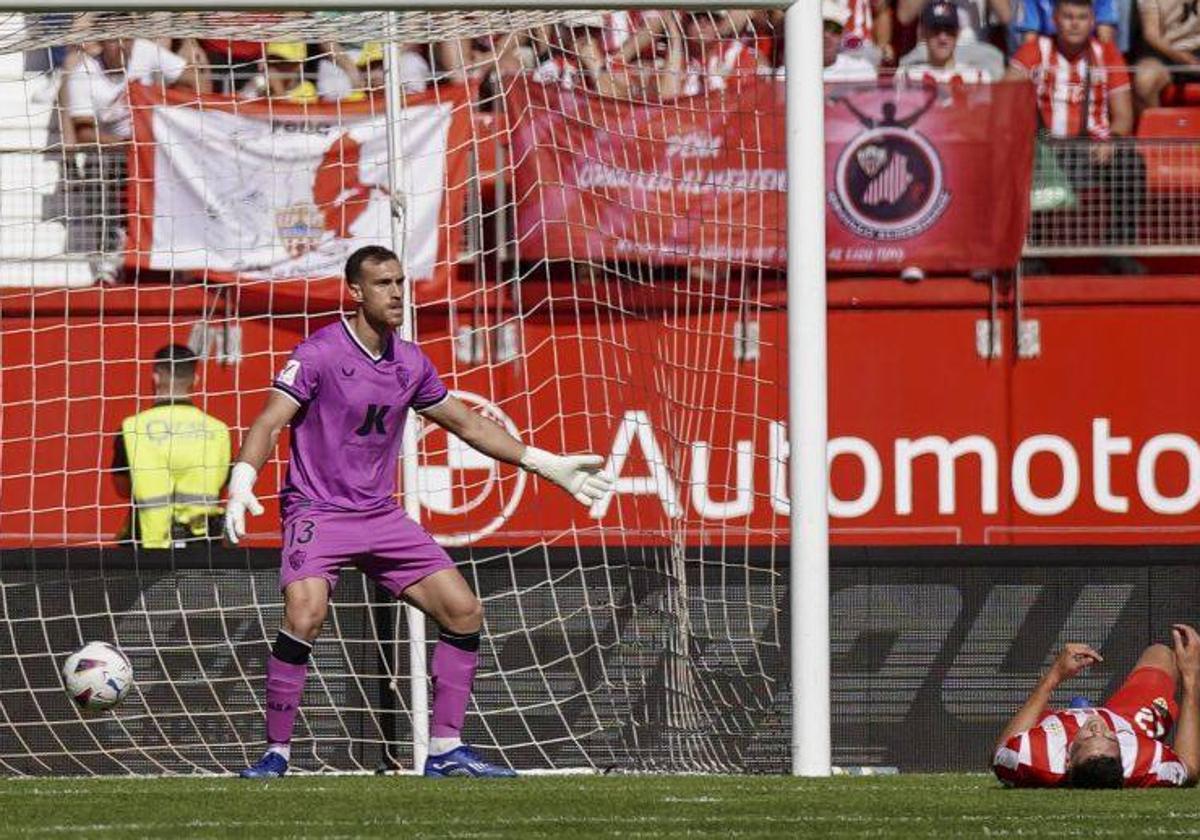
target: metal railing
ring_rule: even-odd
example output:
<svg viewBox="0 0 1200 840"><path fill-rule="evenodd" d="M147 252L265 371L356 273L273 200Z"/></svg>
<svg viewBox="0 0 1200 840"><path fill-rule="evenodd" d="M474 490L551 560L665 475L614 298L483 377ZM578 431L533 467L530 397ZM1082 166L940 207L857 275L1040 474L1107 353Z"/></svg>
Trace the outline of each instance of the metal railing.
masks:
<svg viewBox="0 0 1200 840"><path fill-rule="evenodd" d="M1200 135L1193 139L1126 139L1103 142L1079 140L1041 142L1036 158L1032 196L1033 209L1025 253L1035 257L1103 255L1158 256L1200 254Z"/></svg>

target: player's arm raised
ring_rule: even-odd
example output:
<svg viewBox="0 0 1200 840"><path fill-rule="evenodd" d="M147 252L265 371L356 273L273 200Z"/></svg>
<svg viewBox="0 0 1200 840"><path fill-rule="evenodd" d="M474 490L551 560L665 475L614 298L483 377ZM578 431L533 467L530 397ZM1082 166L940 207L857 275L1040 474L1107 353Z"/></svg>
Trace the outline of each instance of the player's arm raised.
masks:
<svg viewBox="0 0 1200 840"><path fill-rule="evenodd" d="M1003 729L995 745L998 750L1012 737L1036 725L1049 704L1052 693L1061 683L1077 675L1090 666L1103 660L1099 653L1086 644L1068 643L1059 653L1050 668L1037 684L1024 704Z"/></svg>
<svg viewBox="0 0 1200 840"><path fill-rule="evenodd" d="M525 444L511 435L501 426L466 407L460 400L451 396L438 404L421 412L422 416L429 418L480 452L497 460L519 466L559 486L582 504L589 506L612 489L612 480L600 471L604 461L602 456L592 454L576 455L556 455Z"/></svg>
<svg viewBox="0 0 1200 840"><path fill-rule="evenodd" d="M252 491L259 471L275 449L282 430L290 421L300 407L296 401L278 390L271 390L266 404L244 437L240 451L230 473L228 497L225 518L225 534L230 543L236 544L246 534L245 517L247 511L252 515L261 515L263 508Z"/></svg>
<svg viewBox="0 0 1200 840"><path fill-rule="evenodd" d="M1172 627L1175 654L1181 682L1180 712L1174 740L1174 751L1188 770L1186 786L1195 786L1200 775L1200 635L1189 625L1177 624Z"/></svg>

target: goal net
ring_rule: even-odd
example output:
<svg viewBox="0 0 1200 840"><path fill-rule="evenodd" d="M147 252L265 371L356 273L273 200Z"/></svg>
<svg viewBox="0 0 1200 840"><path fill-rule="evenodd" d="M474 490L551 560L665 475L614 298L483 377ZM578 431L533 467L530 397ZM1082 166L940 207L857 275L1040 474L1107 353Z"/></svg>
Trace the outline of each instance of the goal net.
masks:
<svg viewBox="0 0 1200 840"><path fill-rule="evenodd" d="M352 308L339 275L346 256L360 245L383 244L401 252L412 294L412 334L466 404L546 450L602 453L617 490L590 508L410 417L413 456L397 464L405 507L448 549L485 604L485 640L464 736L490 759L519 769L785 770L788 757L786 600L787 463L784 367L784 151L781 17L765 11L599 13L549 10L532 12L8 14L0 16L0 680L0 774L222 773L242 768L263 749L263 666L281 616L277 495L286 467L286 440L258 480L267 513L251 520L247 545L233 550L204 535L204 514L171 520L163 549L146 547L151 535L122 489L121 421L166 397L154 377L154 353L174 342L200 357L190 399L229 428L235 449L295 344ZM344 571L314 657L293 744L293 767L316 772L411 768L425 733L424 651L436 638L356 570ZM114 713L85 719L64 694L59 668L70 651L93 639L115 643L131 658L137 686Z"/></svg>

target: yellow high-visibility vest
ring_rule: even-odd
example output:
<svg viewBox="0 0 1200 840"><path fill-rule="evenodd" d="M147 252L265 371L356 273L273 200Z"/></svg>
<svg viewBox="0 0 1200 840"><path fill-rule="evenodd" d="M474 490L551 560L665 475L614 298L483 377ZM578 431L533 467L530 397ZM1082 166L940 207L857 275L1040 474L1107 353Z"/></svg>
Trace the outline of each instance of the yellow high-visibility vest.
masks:
<svg viewBox="0 0 1200 840"><path fill-rule="evenodd" d="M170 403L155 406L125 419L122 423L122 436L128 460L139 543L145 548L167 548L171 546L173 525L178 523L194 536L207 535L207 517L221 514L220 493L228 474L231 456L229 430L225 424L188 403Z"/></svg>

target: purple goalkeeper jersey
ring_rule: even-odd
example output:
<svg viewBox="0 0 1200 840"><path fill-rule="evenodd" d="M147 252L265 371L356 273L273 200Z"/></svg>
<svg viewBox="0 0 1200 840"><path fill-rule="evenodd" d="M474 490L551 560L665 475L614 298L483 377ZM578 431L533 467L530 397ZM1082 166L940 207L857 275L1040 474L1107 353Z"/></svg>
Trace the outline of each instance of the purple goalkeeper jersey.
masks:
<svg viewBox="0 0 1200 840"><path fill-rule="evenodd" d="M319 329L298 345L272 385L301 406L291 421L291 454L281 504L285 519L300 510L364 511L395 505L398 464L405 421L409 407L419 411L432 408L449 396L431 360L413 343L391 337L381 356L371 356L346 321L342 320Z"/></svg>

